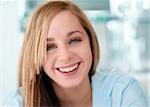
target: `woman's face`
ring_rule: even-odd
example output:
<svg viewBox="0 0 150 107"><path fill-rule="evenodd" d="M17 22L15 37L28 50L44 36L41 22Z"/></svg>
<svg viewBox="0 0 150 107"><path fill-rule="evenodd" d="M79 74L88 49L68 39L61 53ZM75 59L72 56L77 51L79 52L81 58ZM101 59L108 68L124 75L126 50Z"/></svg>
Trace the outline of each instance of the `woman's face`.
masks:
<svg viewBox="0 0 150 107"><path fill-rule="evenodd" d="M85 82L89 81L89 79L88 74L91 67L92 61L92 56L89 39L87 34L79 22L76 16L74 16L71 12L67 11L62 11L55 16L50 25L49 28L47 40L47 58L44 63L44 70L49 77L59 86L65 88L73 88L78 86Z"/></svg>

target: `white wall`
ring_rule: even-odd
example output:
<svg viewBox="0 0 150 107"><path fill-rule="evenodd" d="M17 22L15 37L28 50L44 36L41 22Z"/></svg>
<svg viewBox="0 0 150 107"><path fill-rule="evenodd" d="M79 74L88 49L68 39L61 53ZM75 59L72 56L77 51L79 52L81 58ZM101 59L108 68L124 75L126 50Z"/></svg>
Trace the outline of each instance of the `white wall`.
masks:
<svg viewBox="0 0 150 107"><path fill-rule="evenodd" d="M19 30L19 13L18 8L19 2L15 1L0 1L0 107L6 98L7 100L7 98L15 88L17 86L16 81L17 81L18 63L20 48L22 43L22 39L23 37Z"/></svg>

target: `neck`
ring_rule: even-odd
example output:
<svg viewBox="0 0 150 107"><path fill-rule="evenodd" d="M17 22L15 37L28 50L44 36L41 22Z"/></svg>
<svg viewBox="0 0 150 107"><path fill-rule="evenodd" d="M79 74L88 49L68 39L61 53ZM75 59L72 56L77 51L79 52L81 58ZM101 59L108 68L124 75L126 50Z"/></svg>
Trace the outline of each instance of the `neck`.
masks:
<svg viewBox="0 0 150 107"><path fill-rule="evenodd" d="M80 84L79 86L72 88L67 89L65 88L60 87L55 84L54 86L53 84L55 92L60 102L61 106L70 107L70 106L73 107L73 105L78 107L80 106L84 107L82 106L86 106L86 107L90 105L91 105L92 99L92 92L91 85L89 79L87 79L87 80Z"/></svg>

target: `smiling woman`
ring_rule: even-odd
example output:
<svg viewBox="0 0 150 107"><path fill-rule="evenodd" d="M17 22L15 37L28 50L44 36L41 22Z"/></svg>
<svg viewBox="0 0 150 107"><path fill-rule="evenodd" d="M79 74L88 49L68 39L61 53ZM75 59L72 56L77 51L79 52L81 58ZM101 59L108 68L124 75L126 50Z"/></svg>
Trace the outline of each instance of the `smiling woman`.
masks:
<svg viewBox="0 0 150 107"><path fill-rule="evenodd" d="M54 84L56 84L62 88L67 89L74 89L74 87L77 87L81 85L85 88L88 86L89 82L88 73L91 67L92 61L92 54L89 39L87 33L79 22L77 18L74 14L67 10L58 13L51 22L49 26L48 34L48 38L51 39L53 38L53 41L49 41L48 46L52 46L52 48L48 48L47 52L47 57L45 62L43 66L44 70L49 77L54 81ZM83 84L82 81L87 82ZM60 29L59 31L58 33L58 29ZM87 48L86 49L86 50L83 49Z"/></svg>
<svg viewBox="0 0 150 107"><path fill-rule="evenodd" d="M124 76L116 70L112 70L109 74L102 72L96 72L96 68L98 63L99 57L99 48L95 32L87 18L80 8L76 6L76 5L69 1L50 1L52 2L47 2L39 6L33 13L26 30L24 40L22 51L20 59L19 74L19 80L18 89L8 100L7 105L9 106L36 107L34 106L53 107L51 106L60 107L130 107L128 106L137 107L148 107L148 100L142 88L137 81L127 76Z"/></svg>

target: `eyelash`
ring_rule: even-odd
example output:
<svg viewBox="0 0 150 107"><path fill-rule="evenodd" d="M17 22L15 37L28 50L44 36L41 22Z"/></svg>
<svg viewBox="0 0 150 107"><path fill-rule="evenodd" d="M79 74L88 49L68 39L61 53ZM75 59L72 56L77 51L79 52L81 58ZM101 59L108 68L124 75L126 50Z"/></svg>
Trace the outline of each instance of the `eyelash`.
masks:
<svg viewBox="0 0 150 107"><path fill-rule="evenodd" d="M80 38L74 38L76 39L71 39L69 42L70 45L75 44L82 41ZM56 48L58 47L54 44L48 44L47 46L47 50L51 50Z"/></svg>
<svg viewBox="0 0 150 107"><path fill-rule="evenodd" d="M47 46L47 50L51 50L56 48L58 47L54 44L48 44Z"/></svg>
<svg viewBox="0 0 150 107"><path fill-rule="evenodd" d="M75 43L73 44L83 41L79 38L74 38L76 39L71 39L69 43L70 44Z"/></svg>

